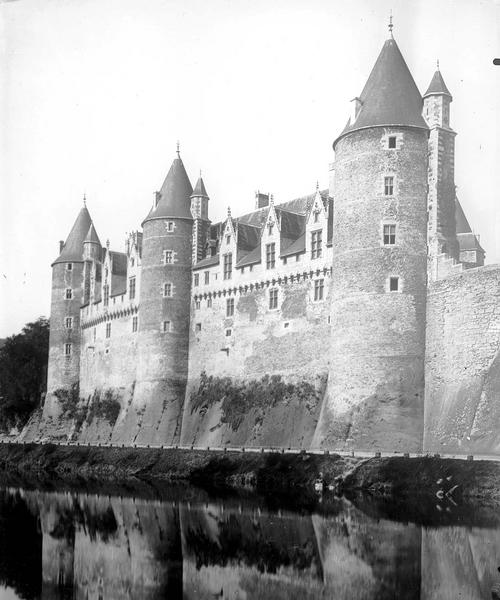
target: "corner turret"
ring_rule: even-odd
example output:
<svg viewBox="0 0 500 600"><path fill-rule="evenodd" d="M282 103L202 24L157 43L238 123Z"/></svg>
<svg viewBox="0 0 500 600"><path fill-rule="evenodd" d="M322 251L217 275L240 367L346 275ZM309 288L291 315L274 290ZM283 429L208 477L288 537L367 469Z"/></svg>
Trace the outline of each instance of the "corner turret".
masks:
<svg viewBox="0 0 500 600"><path fill-rule="evenodd" d="M429 148L428 171L428 243L429 247L428 270L430 280L435 280L438 275L438 256L444 254L458 261L460 257L460 250L456 232L455 204L456 194L454 175L455 133L450 126L450 105L453 97L447 88L438 65L427 90L424 95L424 102L423 113L430 130L428 144Z"/></svg>
<svg viewBox="0 0 500 600"><path fill-rule="evenodd" d="M193 265L202 259L210 223L208 216L208 206L209 198L200 171L200 176L190 197L191 201L191 213L194 221L193 226L193 238L192 259Z"/></svg>

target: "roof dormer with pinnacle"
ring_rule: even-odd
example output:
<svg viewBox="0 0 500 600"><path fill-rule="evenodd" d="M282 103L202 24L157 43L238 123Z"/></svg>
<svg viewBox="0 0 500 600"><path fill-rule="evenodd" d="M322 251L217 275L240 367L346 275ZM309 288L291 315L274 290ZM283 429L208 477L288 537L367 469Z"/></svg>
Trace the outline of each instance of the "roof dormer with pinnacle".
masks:
<svg viewBox="0 0 500 600"><path fill-rule="evenodd" d="M179 149L177 149L177 156L174 160L160 190L156 195L156 199L155 204L146 218L143 223L154 219L173 218L192 219L191 210L190 211L191 202L190 198L193 190L179 153Z"/></svg>
<svg viewBox="0 0 500 600"><path fill-rule="evenodd" d="M396 42L392 36L392 22L390 26L391 37L385 42L359 98L355 98L356 110L340 135L334 142L334 148L339 139L354 131L376 127L395 126L428 129L422 114L423 99Z"/></svg>

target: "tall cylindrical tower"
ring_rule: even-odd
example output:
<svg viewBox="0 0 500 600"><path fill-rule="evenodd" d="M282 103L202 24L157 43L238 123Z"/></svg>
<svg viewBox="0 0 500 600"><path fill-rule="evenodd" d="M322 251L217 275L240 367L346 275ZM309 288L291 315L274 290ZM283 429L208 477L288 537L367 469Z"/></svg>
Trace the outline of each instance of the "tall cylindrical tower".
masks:
<svg viewBox="0 0 500 600"><path fill-rule="evenodd" d="M83 272L84 264L83 251L84 241L91 226L91 217L85 205L80 211L66 241L60 248L60 254L52 265L52 290L50 324L47 396L44 408L44 417L57 416L60 411L60 401L62 397L77 392L77 385L79 381L80 359L80 309L83 299Z"/></svg>
<svg viewBox="0 0 500 600"><path fill-rule="evenodd" d="M392 35L385 43L360 97L354 100L354 113L345 129L333 144L335 152L332 291L331 300L331 348L329 382L313 445L328 448L415 451L422 448L426 282L426 221L428 129L422 117L422 98Z"/></svg>
<svg viewBox="0 0 500 600"><path fill-rule="evenodd" d="M193 190L179 155L173 162L161 189L156 195L155 205L143 223L143 236L140 297L137 378L134 397L134 403L140 417L135 441L139 443L174 443L179 440L183 405L188 371L188 351L191 295L192 235L193 220L190 209L190 197Z"/></svg>

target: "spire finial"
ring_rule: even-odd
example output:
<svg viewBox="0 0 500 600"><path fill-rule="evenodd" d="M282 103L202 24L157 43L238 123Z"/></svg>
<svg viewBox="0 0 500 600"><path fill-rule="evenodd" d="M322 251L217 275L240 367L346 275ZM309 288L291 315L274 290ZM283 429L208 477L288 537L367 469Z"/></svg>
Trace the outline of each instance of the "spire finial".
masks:
<svg viewBox="0 0 500 600"><path fill-rule="evenodd" d="M228 219L231 219L231 209L228 205L227 216L228 214Z"/></svg>
<svg viewBox="0 0 500 600"><path fill-rule="evenodd" d="M438 71L440 70L439 59L437 59L436 62L437 69Z"/></svg>
<svg viewBox="0 0 500 600"><path fill-rule="evenodd" d="M177 155L180 159L180 143L178 139L177 141L177 145L176 149Z"/></svg>
<svg viewBox="0 0 500 600"><path fill-rule="evenodd" d="M202 178L202 170L200 169L199 173L199 177Z"/></svg>
<svg viewBox="0 0 500 600"><path fill-rule="evenodd" d="M84 191L83 200L83 204L85 208L86 206L86 194Z"/></svg>
<svg viewBox="0 0 500 600"><path fill-rule="evenodd" d="M392 8L390 11L390 18L388 28L389 28L389 32L391 36L391 39L393 36L393 32L392 34L393 26L393 21Z"/></svg>
<svg viewBox="0 0 500 600"><path fill-rule="evenodd" d="M319 180L317 180L316 187L316 192L319 192Z"/></svg>

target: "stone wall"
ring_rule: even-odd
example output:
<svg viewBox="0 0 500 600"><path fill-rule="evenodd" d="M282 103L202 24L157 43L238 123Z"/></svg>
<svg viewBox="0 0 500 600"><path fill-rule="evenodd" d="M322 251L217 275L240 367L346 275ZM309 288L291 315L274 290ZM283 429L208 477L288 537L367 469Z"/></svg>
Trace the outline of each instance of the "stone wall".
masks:
<svg viewBox="0 0 500 600"><path fill-rule="evenodd" d="M430 284L427 308L426 355L426 388L424 449L428 451L496 454L500 452L500 405L498 401L500 388L500 268L494 265L465 271L458 275Z"/></svg>
<svg viewBox="0 0 500 600"><path fill-rule="evenodd" d="M236 445L309 446L315 428L326 383L329 339L329 273L321 270L292 275L277 281L258 282L249 285L247 290L238 290L213 296L211 307L206 300L201 300L199 309L193 308L191 318L189 377L186 403L183 420L181 443L201 445ZM314 280L321 277L324 282L324 300L314 302ZM271 289L278 289L278 309L269 309L269 293ZM234 298L234 316L226 317L226 303L229 298ZM207 382L203 375L213 378Z"/></svg>

